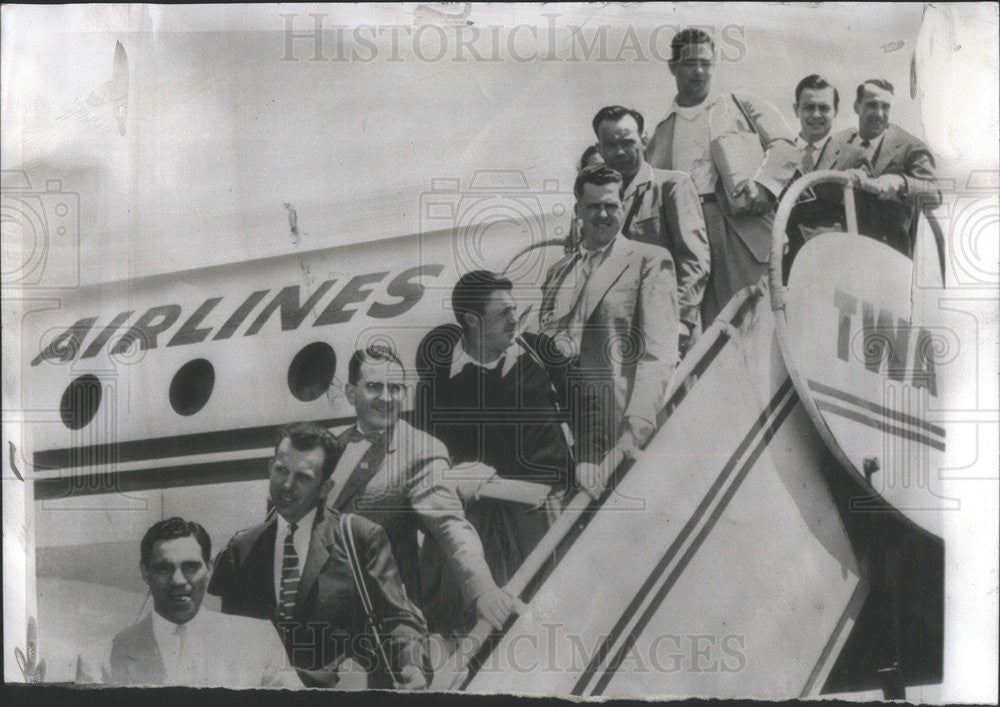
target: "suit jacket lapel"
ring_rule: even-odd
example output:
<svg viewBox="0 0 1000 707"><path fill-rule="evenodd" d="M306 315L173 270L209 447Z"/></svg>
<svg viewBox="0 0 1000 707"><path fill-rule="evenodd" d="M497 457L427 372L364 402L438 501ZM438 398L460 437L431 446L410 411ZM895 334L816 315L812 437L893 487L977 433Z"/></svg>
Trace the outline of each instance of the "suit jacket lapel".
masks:
<svg viewBox="0 0 1000 707"><path fill-rule="evenodd" d="M667 157L666 161L667 163L664 168L668 170L674 170L672 149L674 136L674 130L677 118L676 113L669 116L665 121L663 136L665 141L665 153Z"/></svg>
<svg viewBox="0 0 1000 707"><path fill-rule="evenodd" d="M840 141L835 139L832 135L826 143L815 161L815 170L824 169L830 169L835 164L840 152Z"/></svg>
<svg viewBox="0 0 1000 707"><path fill-rule="evenodd" d="M576 252L568 254L553 266L553 274L550 285L543 294L543 302L540 310L541 318L540 325L544 327L551 322L557 322L568 314L569 310L559 311L556 307L560 300L558 293L561 289L568 275L576 261Z"/></svg>
<svg viewBox="0 0 1000 707"><path fill-rule="evenodd" d="M872 165L873 176L879 176L883 174L887 168L893 157L899 150L900 137L894 126L890 125L887 129L875 155L873 156Z"/></svg>
<svg viewBox="0 0 1000 707"><path fill-rule="evenodd" d="M275 595L273 578L275 572L280 572L281 568L273 568L277 527L276 515L269 523L263 524L257 531L257 537L252 539L251 544L253 559L248 558L248 565L251 561L260 569L256 572L252 567L249 576L266 580L266 584L262 581L260 587L245 587L247 593L260 592L259 596L266 596L271 598L269 605L272 614L277 608L278 599Z"/></svg>
<svg viewBox="0 0 1000 707"><path fill-rule="evenodd" d="M379 470L385 462L385 457L395 449L396 443L395 439L396 431L394 429L392 438L388 440L388 445L383 456L381 451L373 446L366 451L345 482L344 486L338 494L334 488L335 500L332 506L335 510L343 511L354 496L367 485L370 480ZM341 436L340 440L346 448L348 430Z"/></svg>
<svg viewBox="0 0 1000 707"><path fill-rule="evenodd" d="M160 652L157 645L153 631L152 615L151 613L140 623L140 630L134 634L134 638L125 648L124 653L131 664L127 668L131 684L161 685L166 682L166 673Z"/></svg>
<svg viewBox="0 0 1000 707"><path fill-rule="evenodd" d="M310 543L305 565L301 573L293 614L297 617L302 615L306 599L313 587L319 574L328 561L330 555L318 534L314 532L315 528L322 520L323 510L321 506L317 511L314 527L310 529Z"/></svg>
<svg viewBox="0 0 1000 707"><path fill-rule="evenodd" d="M584 322L588 321L604 298L607 293L629 267L628 256L634 251L631 245L625 238L620 238L612 247L612 251L586 284L587 309L584 313Z"/></svg>

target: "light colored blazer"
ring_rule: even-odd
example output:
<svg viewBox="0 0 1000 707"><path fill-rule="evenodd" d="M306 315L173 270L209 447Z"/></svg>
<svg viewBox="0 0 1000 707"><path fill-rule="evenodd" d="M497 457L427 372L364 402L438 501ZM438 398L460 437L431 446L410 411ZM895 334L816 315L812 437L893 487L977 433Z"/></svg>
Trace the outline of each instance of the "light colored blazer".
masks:
<svg viewBox="0 0 1000 707"><path fill-rule="evenodd" d="M385 529L408 594L419 601L421 596L417 534L418 528L434 538L449 559L466 600L470 602L494 585L478 533L465 516L463 507L452 483L448 451L443 443L403 420L398 420L382 465L366 474L350 475L344 487L334 487L327 496L327 508L343 512L357 513L380 525ZM334 431L342 445L346 445L347 428Z"/></svg>
<svg viewBox="0 0 1000 707"><path fill-rule="evenodd" d="M288 666L283 646L270 622L239 616L225 615L203 609L199 619L202 623L207 642L197 660L198 673L184 678L181 684L191 686L241 688L268 687L302 687L296 671ZM82 655L78 658L76 683L81 684L100 684L126 686L158 686L166 684L167 675L153 632L152 613L115 636L109 654L93 657Z"/></svg>
<svg viewBox="0 0 1000 707"><path fill-rule="evenodd" d="M698 195L687 173L657 169L644 162L624 193L623 209L630 218L624 233L631 239L668 248L673 256L678 287L679 318L696 328L700 321L700 307L710 271L710 251L704 219Z"/></svg>
<svg viewBox="0 0 1000 707"><path fill-rule="evenodd" d="M612 381L614 394L613 423L617 438L625 417L633 416L654 423L676 363L679 319L674 264L669 251L662 247L625 239L619 236L599 269L593 273L586 285L589 309L585 314L585 324L579 351L579 370L581 375ZM539 321L542 332L552 335L557 330L558 324L569 312L559 311L557 292L566 282L575 262L575 253L566 255L549 269L543 287Z"/></svg>
<svg viewBox="0 0 1000 707"><path fill-rule="evenodd" d="M740 132L757 132L764 150L777 140L794 141L794 134L780 114L773 106L765 101L746 95L736 94L736 99L749 117L749 121L735 103L731 94L724 94L709 112L710 141L724 134ZM724 217L759 263L767 263L770 254L771 220L747 214L729 214L726 208L721 208ZM657 125L647 147L646 158L654 168L669 170L674 169L672 152L676 113L671 113ZM725 201L721 178L716 184L716 197L721 206Z"/></svg>

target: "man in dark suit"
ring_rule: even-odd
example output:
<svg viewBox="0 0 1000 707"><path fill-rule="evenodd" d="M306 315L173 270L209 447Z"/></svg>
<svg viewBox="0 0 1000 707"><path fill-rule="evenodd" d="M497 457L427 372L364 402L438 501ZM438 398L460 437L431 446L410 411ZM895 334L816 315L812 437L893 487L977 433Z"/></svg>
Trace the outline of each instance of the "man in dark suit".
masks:
<svg viewBox="0 0 1000 707"><path fill-rule="evenodd" d="M803 78L796 86L793 110L800 123L800 131L792 144L777 140L768 150L763 164L754 178L758 186L775 202L780 200L791 183L799 177L814 171L833 169L841 158L842 153L850 149L842 140L831 135L832 126L839 109L839 91L819 74L812 74ZM791 262L806 240L823 231L843 231L845 220L839 188L820 186L805 192L791 212L787 229L788 246L783 264L784 276L786 281Z"/></svg>
<svg viewBox="0 0 1000 707"><path fill-rule="evenodd" d="M577 373L599 387L598 393L608 402L604 414L612 442L624 455L634 458L652 434L677 357L679 322L674 264L668 249L627 239L620 233L624 221L621 174L607 167L585 169L575 180L576 214L581 221L582 242L576 251L565 256L550 268L543 284L539 321L541 333L552 338L564 355L575 360ZM585 487L592 495L599 496L608 479L600 478ZM602 476L606 465L598 465Z"/></svg>
<svg viewBox="0 0 1000 707"><path fill-rule="evenodd" d="M656 169L644 159L645 141L643 116L637 111L618 106L608 106L598 111L592 122L601 156L607 165L622 175L624 187L623 206L625 213L622 233L630 239L665 247L671 252L676 268L680 330L679 350L683 353L701 331L700 309L710 270L710 250L700 201L691 178L685 172Z"/></svg>
<svg viewBox="0 0 1000 707"><path fill-rule="evenodd" d="M931 210L941 204L941 192L935 176L934 158L924 143L889 121L894 95L893 85L884 79L869 79L858 86L854 109L858 116L858 130L841 133L842 142L850 148L841 154L834 168L850 171L860 192L856 196L859 232L882 241L908 257L912 257L917 216L920 209Z"/></svg>
<svg viewBox="0 0 1000 707"><path fill-rule="evenodd" d="M452 307L457 323L436 328L423 340L416 359L422 382L417 410L419 423L446 445L454 464L477 463L478 470L455 474L460 485L473 487L461 493L467 500L467 515L483 539L487 561L496 584L503 586L510 579L550 526L545 500L549 490L562 490L572 483L577 473L584 484L594 475L586 470L601 461L611 442L597 393L573 378L569 360L563 357L547 337L527 333L518 335L518 317L510 279L482 269L462 275L452 292ZM426 589L435 587L433 603L424 602L431 629L459 633L468 626L459 615L449 624L447 613L458 597L451 572L444 568L438 545L426 541L421 557ZM512 480L537 484L540 496L525 500L534 505L476 496L482 484L472 483L475 472L477 481Z"/></svg>
<svg viewBox="0 0 1000 707"><path fill-rule="evenodd" d="M144 619L115 635L110 649L99 656L81 655L77 667L76 683L139 686L173 685L241 688L264 687L302 687L294 670L288 666L281 643L269 622L238 616L228 616L200 609L209 577L210 538L202 525L173 517L154 524L146 533L140 544L140 568L153 600L153 609Z"/></svg>
<svg viewBox="0 0 1000 707"><path fill-rule="evenodd" d="M338 446L326 504L331 510L356 512L384 527L409 595L422 603L427 594L422 587L417 534L418 529L439 546L458 583L463 600L448 608L457 614L469 607L499 629L515 607L514 599L496 585L490 572L479 535L467 518L456 489L450 482L449 452L440 441L399 418L405 393L405 369L393 350L377 344L355 351L348 365L348 383L344 390L357 415L357 422L337 434Z"/></svg>
<svg viewBox="0 0 1000 707"><path fill-rule="evenodd" d="M325 513L320 505L323 486L332 471L337 451L335 439L324 429L312 423L299 423L282 428L269 469L270 499L276 512L264 523L236 534L217 558L209 592L222 598L222 612L272 620L281 637L290 660L308 686L334 687L338 682L337 669L348 656L370 672L373 687L391 687L395 681L402 689L418 689L426 686L424 643L427 628L420 612L407 598L384 529L366 519L353 516L353 529L375 615L384 628L383 645L391 665L385 666L367 628L365 611L350 567L338 512Z"/></svg>

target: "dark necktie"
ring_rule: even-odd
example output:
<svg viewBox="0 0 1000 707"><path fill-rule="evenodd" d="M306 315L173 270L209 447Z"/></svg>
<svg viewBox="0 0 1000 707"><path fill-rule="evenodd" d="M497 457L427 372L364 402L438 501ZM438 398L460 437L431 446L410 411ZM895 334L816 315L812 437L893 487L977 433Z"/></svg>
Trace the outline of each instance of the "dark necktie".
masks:
<svg viewBox="0 0 1000 707"><path fill-rule="evenodd" d="M291 621L296 600L300 576L298 555L295 549L293 537L297 528L296 524L290 524L284 542L283 559L281 573L281 581L278 611L278 621Z"/></svg>

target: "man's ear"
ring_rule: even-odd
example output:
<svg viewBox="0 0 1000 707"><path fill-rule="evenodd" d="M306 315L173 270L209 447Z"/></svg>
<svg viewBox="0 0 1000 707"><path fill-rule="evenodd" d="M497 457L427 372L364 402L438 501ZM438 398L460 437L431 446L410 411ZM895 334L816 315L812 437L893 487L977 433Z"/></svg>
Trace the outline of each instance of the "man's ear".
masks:
<svg viewBox="0 0 1000 707"><path fill-rule="evenodd" d="M461 314L466 330L472 331L477 329L479 325L479 317L474 313L466 311Z"/></svg>
<svg viewBox="0 0 1000 707"><path fill-rule="evenodd" d="M146 585L150 587L150 580L147 567L140 561L140 571L143 579Z"/></svg>
<svg viewBox="0 0 1000 707"><path fill-rule="evenodd" d="M671 62L668 62L668 67L672 75L676 76L677 67L677 63L673 61L669 61Z"/></svg>
<svg viewBox="0 0 1000 707"><path fill-rule="evenodd" d="M853 105L854 111L856 114L860 116L860 104L857 100Z"/></svg>
<svg viewBox="0 0 1000 707"><path fill-rule="evenodd" d="M797 116L798 114L798 103L796 102L795 104L794 102L792 106L793 110L793 114Z"/></svg>

